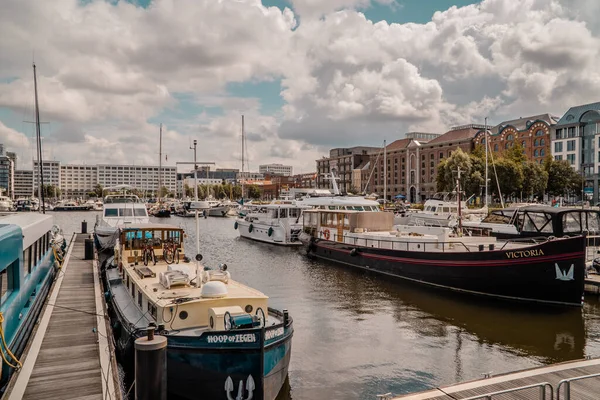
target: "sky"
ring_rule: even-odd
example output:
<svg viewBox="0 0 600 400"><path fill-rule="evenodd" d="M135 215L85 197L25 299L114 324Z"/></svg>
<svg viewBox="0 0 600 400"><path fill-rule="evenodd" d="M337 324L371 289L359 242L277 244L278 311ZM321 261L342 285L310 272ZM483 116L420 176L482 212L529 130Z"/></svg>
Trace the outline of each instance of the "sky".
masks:
<svg viewBox="0 0 600 400"><path fill-rule="evenodd" d="M241 168L241 115L245 117L248 169L258 170L258 164L281 163L293 165L295 174L315 171L315 161L334 147L377 146L403 137L409 131L446 133L452 126L483 122L486 116L490 124L541 113L563 115L569 107L600 101L600 24L597 20L600 4L597 0L247 0L55 0L47 3L34 0L0 0L0 143L18 155L18 169L30 169L33 150L34 95L32 61L36 62L44 157L67 163L113 163L156 165L159 159L159 130L162 123L163 164L192 161L191 141L198 140L198 161L213 162L220 168Z"/></svg>

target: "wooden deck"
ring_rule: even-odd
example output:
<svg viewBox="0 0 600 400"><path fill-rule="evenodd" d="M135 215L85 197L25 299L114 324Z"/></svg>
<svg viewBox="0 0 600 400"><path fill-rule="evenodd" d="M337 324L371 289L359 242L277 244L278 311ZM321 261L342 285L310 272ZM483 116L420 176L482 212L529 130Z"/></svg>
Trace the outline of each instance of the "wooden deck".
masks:
<svg viewBox="0 0 600 400"><path fill-rule="evenodd" d="M97 271L97 261L84 260L84 241L89 235L76 234L69 248L64 264L54 285L39 325L25 359L23 368L13 380L14 384L8 398L12 399L38 400L69 399L92 400L113 399L120 398L120 394L115 392L114 376L114 359L107 340L104 308Z"/></svg>
<svg viewBox="0 0 600 400"><path fill-rule="evenodd" d="M452 400L463 399L476 396L482 396L482 399L487 400L484 395L494 392L547 382L554 388L554 396L551 397L549 387L546 391L546 400L557 399L557 391L558 385L561 380L600 373L600 359L593 359L561 363L549 366L530 369L458 384L446 386L422 392L404 395L393 398L404 400ZM571 382L571 399L582 400L596 400L600 398L600 377ZM513 400L537 400L541 399L539 386L511 393L494 396L490 399ZM565 399L563 386L561 390L560 398Z"/></svg>

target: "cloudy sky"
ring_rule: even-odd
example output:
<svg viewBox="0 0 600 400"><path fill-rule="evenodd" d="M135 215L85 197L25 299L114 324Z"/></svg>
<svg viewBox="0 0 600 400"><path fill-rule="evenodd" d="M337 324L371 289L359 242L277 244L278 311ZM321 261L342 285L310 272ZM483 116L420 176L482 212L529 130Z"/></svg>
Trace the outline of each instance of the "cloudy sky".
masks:
<svg viewBox="0 0 600 400"><path fill-rule="evenodd" d="M52 0L0 0L0 142L19 155L19 169L31 168L33 124L33 91L32 59L37 63L42 128L45 157L71 163L117 163L158 164L159 123L164 125L163 146L168 165L191 160L190 140L199 140L198 158L225 167L240 167L241 114L245 115L250 169L256 170L259 163L278 162L294 165L296 173L315 170L315 161L333 147L360 145L380 146L385 138L390 142L410 131L445 132L450 126L482 122L486 115L491 123L546 112L561 116L570 106L600 101L600 23L595 20L600 8L598 0L221 0Z"/></svg>

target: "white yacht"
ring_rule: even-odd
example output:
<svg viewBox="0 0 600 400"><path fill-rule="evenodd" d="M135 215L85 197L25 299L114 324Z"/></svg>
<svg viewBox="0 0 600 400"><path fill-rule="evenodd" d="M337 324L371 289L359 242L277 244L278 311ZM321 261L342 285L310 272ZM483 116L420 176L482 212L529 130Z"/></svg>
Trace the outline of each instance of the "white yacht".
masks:
<svg viewBox="0 0 600 400"><path fill-rule="evenodd" d="M95 228L96 238L101 249L105 249L112 250L116 242L119 227L131 224L145 224L149 223L149 216L145 204L136 195L123 193L124 194L109 194L104 198L102 216L97 216Z"/></svg>
<svg viewBox="0 0 600 400"><path fill-rule="evenodd" d="M214 200L207 200L210 206L210 208L207 212L208 216L217 217L225 217L229 215L229 212L231 208L231 206L226 204L225 202Z"/></svg>
<svg viewBox="0 0 600 400"><path fill-rule="evenodd" d="M298 240L302 229L302 221L301 219L302 211L311 207L300 205L294 200L276 200L269 204L261 207L243 217L238 219L235 223L234 228L238 230L240 237L251 239L263 242L286 246L299 246L303 244Z"/></svg>
<svg viewBox="0 0 600 400"><path fill-rule="evenodd" d="M409 225L446 227L455 225L457 223L458 209L458 200L455 193L440 192L435 194L431 199L425 200L423 211L408 211L404 213L397 214L394 219L394 225ZM467 204L470 198L461 201L461 212L463 220L478 222L488 213L487 207L474 210L468 209Z"/></svg>

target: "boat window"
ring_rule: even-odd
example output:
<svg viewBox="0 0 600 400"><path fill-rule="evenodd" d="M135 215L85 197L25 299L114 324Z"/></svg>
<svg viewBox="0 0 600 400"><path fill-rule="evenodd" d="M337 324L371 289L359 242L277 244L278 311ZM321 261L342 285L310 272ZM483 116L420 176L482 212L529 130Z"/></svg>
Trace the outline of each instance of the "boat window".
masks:
<svg viewBox="0 0 600 400"><path fill-rule="evenodd" d="M586 212L587 220L587 227L588 231L592 232L596 232L600 231L600 214L599 214L595 212L588 212L587 214Z"/></svg>
<svg viewBox="0 0 600 400"><path fill-rule="evenodd" d="M327 213L320 213L320 225L323 226L327 225Z"/></svg>
<svg viewBox="0 0 600 400"><path fill-rule="evenodd" d="M581 223L580 212L577 211L573 212L568 212L563 215L563 231L566 233L576 233L582 231L581 227Z"/></svg>
<svg viewBox="0 0 600 400"><path fill-rule="evenodd" d="M318 214L316 213L309 213L310 222L311 226L316 227L318 224Z"/></svg>
<svg viewBox="0 0 600 400"><path fill-rule="evenodd" d="M455 213L457 213L457 208L455 207L451 207L450 210L450 212Z"/></svg>
<svg viewBox="0 0 600 400"><path fill-rule="evenodd" d="M552 233L552 228L551 219L550 215L543 213L526 213L526 215L523 222L523 226L522 230L526 232L539 232Z"/></svg>
<svg viewBox="0 0 600 400"><path fill-rule="evenodd" d="M430 211L433 212L437 211L436 210L436 206L432 206L431 208L430 206Z"/></svg>
<svg viewBox="0 0 600 400"><path fill-rule="evenodd" d="M135 297L135 284L132 280L131 285L131 293L132 297L136 298Z"/></svg>
<svg viewBox="0 0 600 400"><path fill-rule="evenodd" d="M135 211L134 212L135 216L147 216L147 212L146 209L141 208L137 208L133 210Z"/></svg>
<svg viewBox="0 0 600 400"><path fill-rule="evenodd" d="M450 208L448 207L443 207L442 210L443 213L448 213L450 212Z"/></svg>
<svg viewBox="0 0 600 400"><path fill-rule="evenodd" d="M335 206L329 206L328 209L331 210L335 210L338 208Z"/></svg>
<svg viewBox="0 0 600 400"><path fill-rule="evenodd" d="M349 229L350 225L349 220L349 215L347 214L343 214L343 218L344 228Z"/></svg>
<svg viewBox="0 0 600 400"><path fill-rule="evenodd" d="M156 321L157 318L157 310L156 306L149 301L147 303L147 308L151 315Z"/></svg>
<svg viewBox="0 0 600 400"><path fill-rule="evenodd" d="M331 213L327 213L327 225L330 226L334 226L335 224L335 214Z"/></svg>
<svg viewBox="0 0 600 400"><path fill-rule="evenodd" d="M17 288L16 281L18 276L19 266L19 260L17 260L12 263L4 270L0 274L0 304L4 302L7 297Z"/></svg>
<svg viewBox="0 0 600 400"><path fill-rule="evenodd" d="M283 208L285 209L281 209L279 210L280 212L280 218L287 218L287 209Z"/></svg>
<svg viewBox="0 0 600 400"><path fill-rule="evenodd" d="M133 216L133 210L130 208L120 208L119 211L119 216Z"/></svg>
<svg viewBox="0 0 600 400"><path fill-rule="evenodd" d="M289 209L289 217L293 218L297 218L300 214L300 210L298 209L292 208L294 209Z"/></svg>
<svg viewBox="0 0 600 400"><path fill-rule="evenodd" d="M104 217L117 217L118 215L118 209L105 209Z"/></svg>
<svg viewBox="0 0 600 400"><path fill-rule="evenodd" d="M4 297L8 290L8 287L7 270L5 270L0 273L0 304L4 303Z"/></svg>
<svg viewBox="0 0 600 400"><path fill-rule="evenodd" d="M32 268L31 267L31 247L30 245L23 253L23 270L25 271L25 275L31 273Z"/></svg>
<svg viewBox="0 0 600 400"><path fill-rule="evenodd" d="M141 309L142 307L142 294L139 290L137 293L138 293L138 305Z"/></svg>

